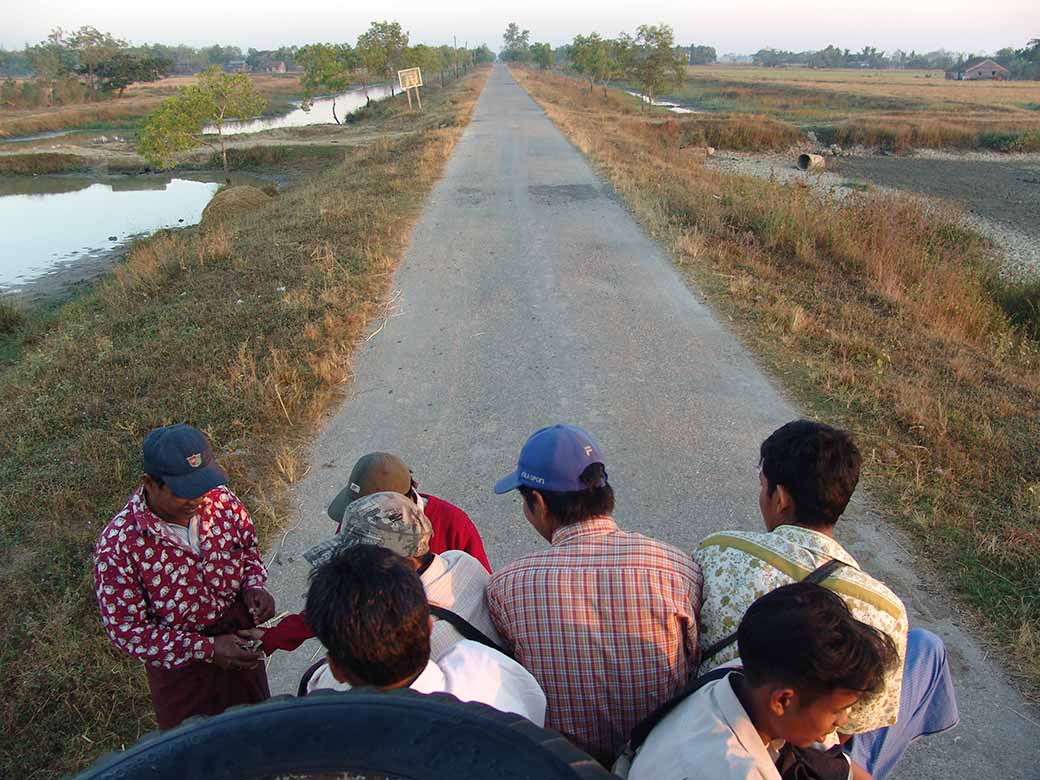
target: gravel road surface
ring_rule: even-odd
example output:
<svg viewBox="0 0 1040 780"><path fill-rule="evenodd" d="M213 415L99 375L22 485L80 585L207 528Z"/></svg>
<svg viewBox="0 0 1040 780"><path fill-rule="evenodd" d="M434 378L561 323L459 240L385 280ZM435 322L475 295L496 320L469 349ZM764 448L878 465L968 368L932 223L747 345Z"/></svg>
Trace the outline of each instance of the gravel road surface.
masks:
<svg viewBox="0 0 1040 780"><path fill-rule="evenodd" d="M461 505L476 522L495 567L545 544L523 520L516 494L495 497L492 482L512 469L525 436L540 426L564 420L587 427L599 437L618 497L617 520L622 525L691 550L700 538L721 528L758 528L756 453L761 438L799 413L758 370L749 354L677 275L665 251L646 236L624 207L502 66L496 66L462 139L426 206L396 280L388 319L359 350L351 398L330 418L312 448L309 471L295 490L299 521L268 555L272 587L281 609L300 609L308 569L301 553L333 532L324 508L342 486L357 456L381 448L398 453L411 465L423 489ZM916 575L901 539L861 500L841 524L841 538L864 566L887 581L908 603L914 624L930 627L947 640L960 689L962 727L913 747L899 775L904 778L1000 777L1004 780L1035 778L1040 717L1008 686L1001 671L960 627L958 616ZM269 664L273 692L294 692L300 674L319 650L313 639L293 654L277 653Z"/></svg>

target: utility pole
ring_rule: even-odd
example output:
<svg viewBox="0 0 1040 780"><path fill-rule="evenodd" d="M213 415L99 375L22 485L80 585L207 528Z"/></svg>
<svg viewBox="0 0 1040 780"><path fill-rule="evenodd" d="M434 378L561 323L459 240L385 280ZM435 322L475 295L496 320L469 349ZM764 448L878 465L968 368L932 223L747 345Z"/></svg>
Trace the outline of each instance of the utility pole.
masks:
<svg viewBox="0 0 1040 780"><path fill-rule="evenodd" d="M457 80L459 77L459 60L457 42L457 36L453 36L453 46L455 62L455 76Z"/></svg>

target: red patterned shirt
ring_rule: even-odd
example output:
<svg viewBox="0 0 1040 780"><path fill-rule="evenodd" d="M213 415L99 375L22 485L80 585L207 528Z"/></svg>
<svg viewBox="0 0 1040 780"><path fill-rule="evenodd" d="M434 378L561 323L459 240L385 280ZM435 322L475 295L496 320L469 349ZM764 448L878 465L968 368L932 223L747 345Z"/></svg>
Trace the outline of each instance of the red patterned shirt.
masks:
<svg viewBox="0 0 1040 780"><path fill-rule="evenodd" d="M701 572L687 553L639 534L620 531L612 518L602 517L556 530L549 550L524 556L493 575L487 591L490 613L501 635L512 644L517 660L535 676L547 695L546 726L561 731L600 761L612 761L637 723L682 687L696 668L697 610L701 596Z"/></svg>
<svg viewBox="0 0 1040 780"><path fill-rule="evenodd" d="M149 509L141 487L103 530L94 551L94 581L105 630L118 649L155 667L174 669L195 661L210 661L213 656L214 639L199 633L218 619L245 588L264 587L267 576L250 516L238 498L225 486L208 492L191 523L196 536L198 553Z"/></svg>

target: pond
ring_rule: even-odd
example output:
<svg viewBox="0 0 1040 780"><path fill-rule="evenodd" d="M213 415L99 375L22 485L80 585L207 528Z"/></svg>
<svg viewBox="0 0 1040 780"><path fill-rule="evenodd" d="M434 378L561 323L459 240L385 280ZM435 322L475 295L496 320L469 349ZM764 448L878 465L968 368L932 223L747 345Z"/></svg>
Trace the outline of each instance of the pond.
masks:
<svg viewBox="0 0 1040 780"><path fill-rule="evenodd" d="M307 112L299 105L287 114L276 117L264 117L243 121L226 123L222 133L229 135L252 133L278 128L303 126L321 124L334 124L333 105L335 101L335 112L341 122L350 113L366 105L365 91L361 89L353 89L333 97L316 98ZM367 92L373 102L391 96L390 86L369 86ZM215 132L214 128L206 128L206 132Z"/></svg>
<svg viewBox="0 0 1040 780"><path fill-rule="evenodd" d="M29 282L70 269L83 260L108 254L114 247L132 237L153 232L161 228L191 225L200 221L202 211L221 184L217 181L156 176L118 177L103 180L63 176L59 177L22 177L0 178L0 292L10 291Z"/></svg>
<svg viewBox="0 0 1040 780"><path fill-rule="evenodd" d="M681 114L703 113L684 106L680 104L669 101L655 100L648 101L654 106L668 108L671 112ZM642 102L647 102L647 97L643 93L626 90L627 94L640 98Z"/></svg>

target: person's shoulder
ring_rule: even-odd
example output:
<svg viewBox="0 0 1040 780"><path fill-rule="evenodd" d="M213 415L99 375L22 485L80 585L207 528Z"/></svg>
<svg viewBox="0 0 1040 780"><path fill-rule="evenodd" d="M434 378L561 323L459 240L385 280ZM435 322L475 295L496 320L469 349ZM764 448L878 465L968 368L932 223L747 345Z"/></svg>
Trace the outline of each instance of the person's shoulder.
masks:
<svg viewBox="0 0 1040 780"><path fill-rule="evenodd" d="M137 524L134 518L134 503L138 497L136 492L130 498L121 510L114 515L102 529L98 537L95 547L95 551L110 550L121 547L128 539L137 537L139 532Z"/></svg>
<svg viewBox="0 0 1040 780"><path fill-rule="evenodd" d="M533 676L520 663L501 652L482 643L467 639L461 639L435 661L448 680L500 680L504 673L527 680L529 676L533 682Z"/></svg>
<svg viewBox="0 0 1040 780"><path fill-rule="evenodd" d="M694 571L696 567L690 554L673 545L645 535L639 532L627 531L619 531L616 536L636 554L645 559L647 564L651 566L656 564L664 568L673 569L677 567L682 570Z"/></svg>
<svg viewBox="0 0 1040 780"><path fill-rule="evenodd" d="M245 508L243 503L235 493L226 485L221 485L212 489L204 495L204 500L215 509L227 509L232 510Z"/></svg>
<svg viewBox="0 0 1040 780"><path fill-rule="evenodd" d="M421 494L426 501L426 513L432 520L435 514L439 519L461 521L470 521L468 514L462 509L456 505L446 500L431 494Z"/></svg>
<svg viewBox="0 0 1040 780"><path fill-rule="evenodd" d="M558 566L559 549L550 547L546 549L529 553L517 558L495 571L490 578L491 585L519 577L534 571Z"/></svg>
<svg viewBox="0 0 1040 780"><path fill-rule="evenodd" d="M734 530L726 530L712 533L703 539L697 544L696 551L719 550L739 548L742 542L769 547L774 547L778 542L783 543L781 539L764 531Z"/></svg>
<svg viewBox="0 0 1040 780"><path fill-rule="evenodd" d="M478 559L466 551L454 549L435 554L442 559L447 569L451 570L474 571L478 569L487 577L489 577L487 571Z"/></svg>

